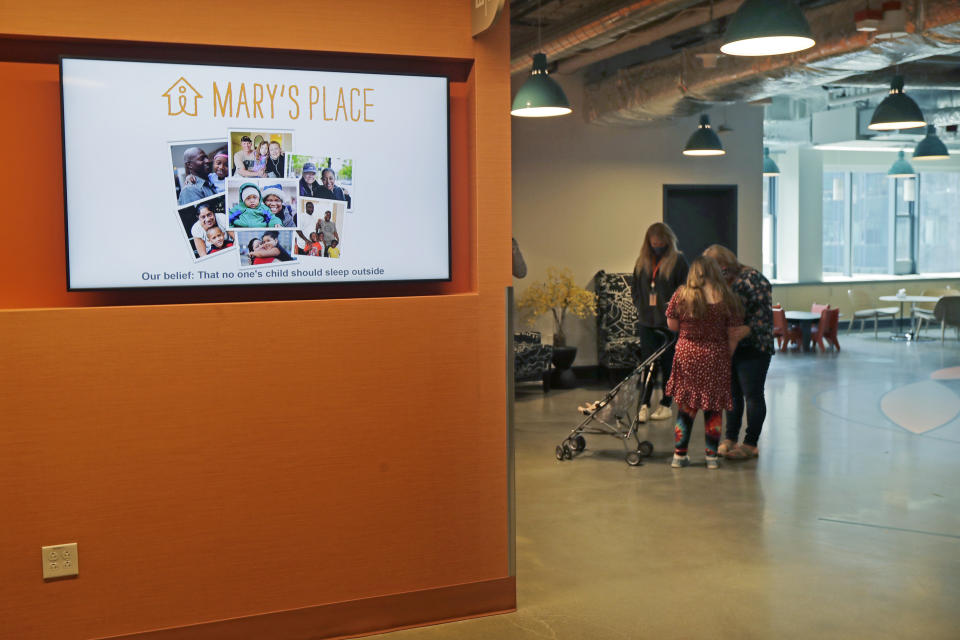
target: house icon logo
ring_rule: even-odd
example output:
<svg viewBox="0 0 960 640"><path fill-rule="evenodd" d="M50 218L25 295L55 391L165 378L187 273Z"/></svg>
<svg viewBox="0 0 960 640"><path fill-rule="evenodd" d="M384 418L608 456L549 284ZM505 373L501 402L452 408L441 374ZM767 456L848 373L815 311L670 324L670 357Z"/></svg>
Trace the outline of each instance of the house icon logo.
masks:
<svg viewBox="0 0 960 640"><path fill-rule="evenodd" d="M162 96L167 98L169 116L176 116L182 113L188 116L198 116L198 100L203 97L184 77L180 77Z"/></svg>

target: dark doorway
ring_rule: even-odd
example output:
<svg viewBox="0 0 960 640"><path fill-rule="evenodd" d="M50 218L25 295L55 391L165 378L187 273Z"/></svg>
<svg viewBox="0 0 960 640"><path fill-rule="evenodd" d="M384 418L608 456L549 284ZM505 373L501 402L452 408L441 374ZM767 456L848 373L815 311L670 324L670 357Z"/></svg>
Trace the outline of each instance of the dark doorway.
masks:
<svg viewBox="0 0 960 640"><path fill-rule="evenodd" d="M701 255L705 248L713 244L720 244L737 253L737 185L664 185L663 196L663 220L671 227L678 237L679 248L687 258L688 262Z"/></svg>

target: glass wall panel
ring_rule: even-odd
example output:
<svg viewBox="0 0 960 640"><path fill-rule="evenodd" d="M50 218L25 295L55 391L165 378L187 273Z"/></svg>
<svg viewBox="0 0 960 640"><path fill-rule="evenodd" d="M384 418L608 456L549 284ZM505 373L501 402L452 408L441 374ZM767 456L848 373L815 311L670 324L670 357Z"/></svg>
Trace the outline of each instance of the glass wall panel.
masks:
<svg viewBox="0 0 960 640"><path fill-rule="evenodd" d="M776 277L776 232L777 178L772 176L763 178L763 205L762 228L762 273L768 278L772 279Z"/></svg>
<svg viewBox="0 0 960 640"><path fill-rule="evenodd" d="M852 258L851 270L853 274L889 274L893 272L890 262L891 218L889 192L891 181L885 173L853 173L851 177L851 230Z"/></svg>
<svg viewBox="0 0 960 640"><path fill-rule="evenodd" d="M848 201L847 174L838 172L823 172L823 203L822 207L823 229L822 271L826 275L844 274L848 272L848 264L849 246L847 240L847 221Z"/></svg>
<svg viewBox="0 0 960 640"><path fill-rule="evenodd" d="M919 214L918 271L922 273L960 272L960 173L952 172L925 173L920 174L918 199Z"/></svg>

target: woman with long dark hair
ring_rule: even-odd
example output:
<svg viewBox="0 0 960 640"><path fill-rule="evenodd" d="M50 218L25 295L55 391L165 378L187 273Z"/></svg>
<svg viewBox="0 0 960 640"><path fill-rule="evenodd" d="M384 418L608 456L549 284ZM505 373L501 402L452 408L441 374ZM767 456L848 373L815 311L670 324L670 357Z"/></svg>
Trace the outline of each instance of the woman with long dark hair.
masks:
<svg viewBox="0 0 960 640"><path fill-rule="evenodd" d="M739 344L732 357L731 391L733 402L732 409L728 411L724 439L719 448L720 455L732 459L758 457L758 442L766 414L766 407L764 390L767 373L774 353L773 316L770 282L756 269L742 264L731 250L721 245L713 245L704 250L704 255L715 259L721 268L723 276L744 307L745 321L750 329L750 335ZM748 426L742 444L738 443L745 408Z"/></svg>
<svg viewBox="0 0 960 640"><path fill-rule="evenodd" d="M249 241L248 246L248 257L252 265L268 264L276 262L290 261L294 259L287 250L282 247L279 242L279 231L265 231L261 238L254 238Z"/></svg>
<svg viewBox="0 0 960 640"><path fill-rule="evenodd" d="M666 308L675 291L687 280L688 265L683 255L678 251L676 235L668 225L658 222L648 227L634 270L632 281L632 297L637 310L641 347L641 359L646 360L666 341L674 338L667 325ZM655 384L664 390L670 375L675 349L669 348L657 360L654 376L647 388L639 412L639 420L645 423L648 419L661 420L672 418L672 399L664 392L661 397L659 405L651 414L649 406Z"/></svg>

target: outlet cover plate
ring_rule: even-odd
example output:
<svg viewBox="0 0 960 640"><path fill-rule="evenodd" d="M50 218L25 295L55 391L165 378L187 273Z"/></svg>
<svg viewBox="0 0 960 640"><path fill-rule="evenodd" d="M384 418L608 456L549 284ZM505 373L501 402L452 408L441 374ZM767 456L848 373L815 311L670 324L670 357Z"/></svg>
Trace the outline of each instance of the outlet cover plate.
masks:
<svg viewBox="0 0 960 640"><path fill-rule="evenodd" d="M77 576L79 572L78 547L77 543L69 543L42 547L42 562L43 580L73 576Z"/></svg>

